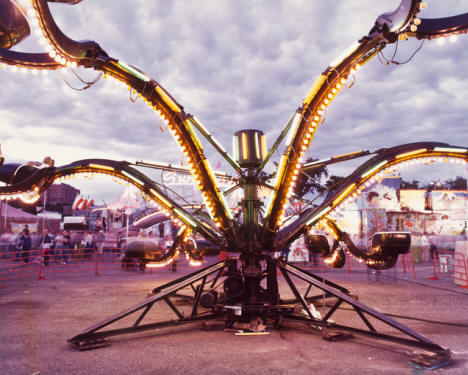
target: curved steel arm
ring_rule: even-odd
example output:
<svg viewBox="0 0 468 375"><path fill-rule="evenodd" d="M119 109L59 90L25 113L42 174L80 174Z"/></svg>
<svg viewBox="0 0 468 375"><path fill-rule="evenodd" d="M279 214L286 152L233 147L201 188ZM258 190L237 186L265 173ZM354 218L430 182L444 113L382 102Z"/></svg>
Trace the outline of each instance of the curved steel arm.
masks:
<svg viewBox="0 0 468 375"><path fill-rule="evenodd" d="M32 0L32 4L36 12L39 24L45 37L57 54L62 55L69 60L77 62L84 66L92 66L94 60L107 57L107 55L95 41L86 41L78 42L66 36L60 29L55 22L50 11L47 0ZM76 2L70 2L73 4Z"/></svg>
<svg viewBox="0 0 468 375"><path fill-rule="evenodd" d="M222 244L221 235L218 230L201 221L192 215L163 192L156 183L137 170L129 166L127 162L120 162L104 159L87 159L74 162L70 164L58 167L43 168L35 170L25 178L15 184L0 187L0 199L16 198L20 194L24 192L31 191L37 194L45 190L56 180L74 175L81 174L97 173L111 176L120 180L125 183L129 183L133 185L143 193L146 199L157 203L160 208L167 212L170 216L175 218L182 224L194 232L198 232L210 241L218 244ZM0 168L8 168L8 164L4 164Z"/></svg>
<svg viewBox="0 0 468 375"><path fill-rule="evenodd" d="M266 248L270 247L274 235L279 226L281 216L288 196L293 193L296 177L302 166L302 157L309 146L315 134L318 125L324 121L325 110L349 78L353 76L359 68L373 57L389 43L394 42L397 38L397 34L406 30L415 19L420 9L421 0L402 0L396 11L381 15L377 20L369 35L362 38L340 57L327 68L318 79L303 102L303 106L298 111L293 121L290 140L286 145L286 150L281 159L276 178L275 193L267 209L267 214L263 237L263 244Z"/></svg>
<svg viewBox="0 0 468 375"><path fill-rule="evenodd" d="M377 150L375 156L364 163L351 174L340 182L333 191L329 191L327 196L321 205L315 208L311 208L304 212L299 218L289 225L278 232L275 241L275 248L282 248L292 242L303 234L310 228L325 218L331 219L334 211L342 208L350 201L346 201L351 197L353 199L360 194L380 177L387 173L391 173L398 169L411 160L416 160L428 163L432 162L445 161L450 158L454 160L468 161L468 148L453 146L444 143L428 142L418 142Z"/></svg>
<svg viewBox="0 0 468 375"><path fill-rule="evenodd" d="M52 17L46 0L32 0L33 5L37 13L39 22L46 38L54 49L54 53L62 59L76 63L85 67L92 67L124 83L139 93L152 109L160 116L168 121L168 126L184 154L188 160L188 164L207 205L211 216L226 235L230 241L234 241L234 234L232 224L232 215L218 187L212 170L204 154L203 149L192 126L195 120L189 115L185 113L182 106L157 82L134 67L109 57L96 42L77 42L67 37L58 27Z"/></svg>
<svg viewBox="0 0 468 375"><path fill-rule="evenodd" d="M386 41L382 35L378 35L370 39L362 40L346 57L337 64L330 66L319 78L311 91L304 100L302 110L297 113L291 129L293 135L291 141L286 145L287 149L283 155L276 175L275 194L268 208L264 236L264 242L268 243L277 229L278 225L289 191L294 189L294 176L298 174L302 164L302 157L308 148L318 126L323 119L325 110L345 83L350 74L354 74L355 70L369 60L385 45Z"/></svg>
<svg viewBox="0 0 468 375"><path fill-rule="evenodd" d="M468 33L468 13L458 15L444 18L428 19L421 19L421 24L417 27L417 31L414 33L408 33L409 36L414 36L419 39L431 39L441 37L445 37L457 34Z"/></svg>
<svg viewBox="0 0 468 375"><path fill-rule="evenodd" d="M39 69L48 69L53 70L58 69L64 67L53 59L52 59L48 53L28 53L13 51L5 49L0 49L0 61L6 64L11 65L28 68Z"/></svg>
<svg viewBox="0 0 468 375"><path fill-rule="evenodd" d="M369 37L377 34L392 32L397 32L405 28L415 16L416 16L420 9L419 5L423 1L419 0L402 0L400 4L396 10L392 12L387 12L379 16L375 22L374 27L370 30Z"/></svg>

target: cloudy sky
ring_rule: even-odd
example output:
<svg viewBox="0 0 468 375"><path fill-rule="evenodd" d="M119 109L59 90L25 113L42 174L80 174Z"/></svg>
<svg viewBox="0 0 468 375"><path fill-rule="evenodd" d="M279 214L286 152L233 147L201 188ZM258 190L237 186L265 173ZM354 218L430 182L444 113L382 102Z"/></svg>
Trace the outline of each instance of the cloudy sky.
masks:
<svg viewBox="0 0 468 375"><path fill-rule="evenodd" d="M247 128L263 129L271 146L288 119L300 104L319 74L350 45L368 32L379 14L396 9L400 0L347 0L85 0L77 5L50 4L57 23L68 36L78 40L90 39L99 43L111 56L138 67L163 85L184 107L186 111L196 116L227 149L231 150L231 137L235 131ZM182 157L168 132L162 132L159 120L141 100L129 101L129 92L110 80L103 79L86 91L74 91L63 80L77 88L83 85L71 72L61 75L55 72L46 76L14 73L8 69L0 69L0 75L3 85L0 96L0 142L7 163L41 159L50 154L59 165L85 158L98 157L132 161L141 160L180 163ZM462 36L455 42L426 42L410 62L401 66L381 64L376 57L358 73L353 88L343 90L328 109L325 124L319 129L310 149L312 157L322 158L364 149L372 150L415 141L437 141L468 147L467 125L468 99L468 36ZM443 17L468 12L468 1L446 0L427 0L428 8L419 15L423 18ZM404 62L420 44L419 40L400 43L395 59ZM32 36L14 49L35 52L42 51L36 39ZM79 69L77 73L85 80L95 79L96 71ZM388 57L393 56L394 46L389 46L383 53ZM214 165L220 160L208 149ZM336 173L347 174L339 168Z"/></svg>

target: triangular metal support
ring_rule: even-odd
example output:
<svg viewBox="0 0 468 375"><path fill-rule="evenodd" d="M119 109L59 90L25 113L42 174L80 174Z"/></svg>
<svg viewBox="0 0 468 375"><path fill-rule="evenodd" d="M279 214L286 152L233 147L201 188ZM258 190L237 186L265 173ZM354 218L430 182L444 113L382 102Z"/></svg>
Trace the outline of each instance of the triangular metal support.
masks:
<svg viewBox="0 0 468 375"><path fill-rule="evenodd" d="M264 325L271 324L278 328L285 321L302 322L317 329L325 329L329 333L334 331L339 333L340 337L351 337L346 333L356 334L422 349L426 354L413 360L420 366L444 366L450 362L450 351L444 348L399 322L359 301L344 287L271 256L257 261L258 273L252 272L251 266L246 273L245 264L252 264L252 261L242 262L238 268L238 261L231 259L222 261L153 289L153 295L144 301L89 328L68 341L76 348L80 350L90 349L107 345L106 337L137 332L164 327L213 320L224 320L226 328L230 328L253 321L262 321ZM330 319L343 304L349 304L359 317L367 329L348 326L334 322ZM175 315L175 319L142 324L156 303L161 301L165 302ZM295 298L289 299L280 299L277 277L280 271ZM322 298L333 299L323 317L318 317L312 303ZM122 328L106 329L111 325L135 313L139 314L132 325ZM377 321L398 331L400 335L395 335L379 332L372 321ZM190 309L185 312L178 308L172 299L181 297L190 304ZM301 293L293 278L298 279L307 286L305 293ZM314 288L319 290L317 295L308 295ZM180 291L188 287L192 295ZM262 279L266 279L266 289L261 286Z"/></svg>

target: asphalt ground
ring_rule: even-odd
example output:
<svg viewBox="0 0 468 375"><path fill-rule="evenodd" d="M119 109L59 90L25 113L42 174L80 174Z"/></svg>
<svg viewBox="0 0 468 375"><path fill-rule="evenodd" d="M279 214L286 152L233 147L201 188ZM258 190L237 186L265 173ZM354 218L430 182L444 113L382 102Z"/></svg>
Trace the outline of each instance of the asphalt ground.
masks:
<svg viewBox="0 0 468 375"><path fill-rule="evenodd" d="M113 269L96 276L91 272L76 271L49 273L46 280L28 277L0 281L0 374L194 374L398 374L468 374L468 290L455 285L451 279L427 280L432 274L431 265L416 265L417 281L410 275L391 270L380 273L334 271L318 271L317 274L346 287L359 296L360 301L382 312L392 314L399 321L438 344L451 349L453 362L449 365L437 370L416 369L408 363L415 356L415 348L367 338L356 335L351 339L333 342L322 339L322 333L303 324L286 323L279 332L271 327L269 335L255 336L237 336L223 330L221 324L213 323L205 326L201 323L153 330L142 333L109 338L110 346L86 351L78 351L68 344L67 340L94 324L144 300L150 290L189 271L183 266L175 273L166 268L155 271L151 274ZM332 318L339 323L364 327L356 313L343 305ZM166 304L151 309L151 318L171 319L175 317ZM291 296L284 279L279 277L281 297ZM392 329L375 324L382 333L393 333ZM177 301L178 308L185 309L183 301Z"/></svg>

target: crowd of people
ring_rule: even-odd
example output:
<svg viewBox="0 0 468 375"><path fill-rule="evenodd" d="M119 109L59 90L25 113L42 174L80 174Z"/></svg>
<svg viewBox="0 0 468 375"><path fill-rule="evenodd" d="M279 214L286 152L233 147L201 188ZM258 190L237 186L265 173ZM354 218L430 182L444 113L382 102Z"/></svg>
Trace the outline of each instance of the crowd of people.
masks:
<svg viewBox="0 0 468 375"><path fill-rule="evenodd" d="M72 248L70 232L66 230L62 232L54 233L49 233L49 229L44 229L43 233L39 239L38 248L43 252L43 261L44 265L48 266L51 256L53 261L60 262L63 264L67 264L73 252ZM16 260L25 263L29 263L33 259L32 246L32 238L27 224L25 226L17 238L15 248L16 246Z"/></svg>
<svg viewBox="0 0 468 375"><path fill-rule="evenodd" d="M79 235L73 234L73 240L70 231L66 230L55 232L51 232L46 227L40 237L33 240L27 223L16 238L14 246L16 254L15 260L26 264L38 259L39 249L42 254L42 265L47 266L52 262L64 264L68 264L74 255L79 254L81 259L89 259L93 258L93 254L102 255L104 251L104 246L106 239L105 232L109 230L106 217L96 219L89 230ZM177 237L178 229L176 225L171 222L167 231L165 229L165 224L161 223L158 227L158 234L160 239L165 239L166 246L170 247L173 239ZM157 238L153 231L147 231L141 230L137 237ZM117 234L116 241L117 248L122 248L124 238L122 234ZM177 261L175 260L172 266L174 272L177 268Z"/></svg>
<svg viewBox="0 0 468 375"><path fill-rule="evenodd" d="M51 261L67 264L75 253L75 249L82 249L83 259L91 259L93 253L102 254L104 249L105 237L104 231L107 230L107 223L105 218L97 220L98 224L94 226L93 230L86 231L80 243L72 242L70 231L66 230L55 232L50 232L46 227L33 249L33 242L30 230L27 223L16 238L14 248L16 253L15 260L26 264L31 262L37 255L37 249L42 252L43 265L48 266Z"/></svg>

